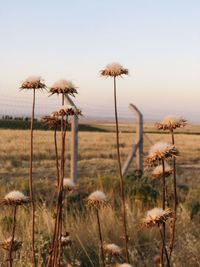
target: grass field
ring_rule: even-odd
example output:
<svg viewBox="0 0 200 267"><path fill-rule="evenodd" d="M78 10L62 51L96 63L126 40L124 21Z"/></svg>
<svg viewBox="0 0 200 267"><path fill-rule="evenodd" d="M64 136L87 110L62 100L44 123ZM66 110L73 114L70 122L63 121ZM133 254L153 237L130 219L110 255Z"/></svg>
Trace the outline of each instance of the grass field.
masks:
<svg viewBox="0 0 200 267"><path fill-rule="evenodd" d="M121 219L119 209L119 183L117 173L115 135L112 131L114 125L98 125L94 127L106 128L109 132L79 132L79 141L78 181L79 187L78 193L71 197L66 205L67 213L64 224L65 229L69 231L74 242L72 247L65 250L65 260L73 266L99 266L98 257L98 239L96 235L96 224L93 213L89 212L85 206L84 199L88 194L97 189L103 190L109 196L113 207L102 211L101 216L103 227L103 237L106 242L114 242L122 247L123 241L120 236L121 228ZM178 184L179 202L176 243L172 261L176 267L200 266L200 257L199 253L200 245L199 235L200 219L200 143L199 126L188 127L176 135L176 143L181 153L177 160L178 170ZM159 237L156 230L144 231L139 230L140 220L148 209L159 204L160 185L151 179L151 170L146 168L142 178L135 170L135 165L133 161L128 177L126 179L126 196L130 242L130 253L133 266L154 266L152 259L154 255L159 254ZM48 253L48 246L53 226L53 205L55 201L55 159L53 139L53 132L37 130L34 134L34 162L33 166L34 188L37 198L37 254L39 266L44 266ZM29 132L25 130L11 130L1 129L0 134L0 197L11 190L21 190L28 194L29 160ZM29 209L18 208L17 238L23 240L23 246L21 252L16 254L15 266L30 266L30 240ZM123 130L120 134L120 145L122 162L124 162L129 153L134 142L134 134L130 132L131 127L127 125L122 125ZM144 137L144 156L147 155L148 150L153 143L160 141L171 141L169 135L154 132L152 125L147 125L145 129L146 133ZM12 220L10 211L2 208L0 215L0 240L8 237ZM69 167L70 133L68 133L66 146L67 156L65 176L69 176ZM6 261L6 254L1 250L0 255L2 262ZM172 184L171 178L168 178L168 187L171 188ZM6 266L5 262L0 266Z"/></svg>

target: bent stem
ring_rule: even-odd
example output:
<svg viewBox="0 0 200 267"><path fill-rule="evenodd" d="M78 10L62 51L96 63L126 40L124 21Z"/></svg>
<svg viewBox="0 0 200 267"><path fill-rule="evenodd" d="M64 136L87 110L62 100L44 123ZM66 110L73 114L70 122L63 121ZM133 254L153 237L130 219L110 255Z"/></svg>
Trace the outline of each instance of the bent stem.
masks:
<svg viewBox="0 0 200 267"><path fill-rule="evenodd" d="M97 222L98 226L98 230L100 242L101 249L102 261L103 267L105 267L105 260L103 246L103 241L102 237L101 228L100 222L99 213L98 209L96 209Z"/></svg>
<svg viewBox="0 0 200 267"><path fill-rule="evenodd" d="M158 226L161 238L162 242L162 245L164 249L167 262L167 266L170 267L170 263L168 254L165 242L165 239L163 235L162 230L160 226ZM163 267L164 265L164 261L162 261Z"/></svg>
<svg viewBox="0 0 200 267"><path fill-rule="evenodd" d="M177 211L178 199L177 194L177 190L176 173L176 159L177 158L173 157L173 177L174 193L174 219L172 223L172 236L171 234L169 249L170 249L169 256L171 258L172 251L173 251L175 235L176 218ZM174 146L175 142L174 133L172 129L171 131L172 143Z"/></svg>
<svg viewBox="0 0 200 267"><path fill-rule="evenodd" d="M30 162L29 179L29 183L30 197L32 209L32 234L31 232L32 238L32 259L34 267L36 267L35 249L35 205L33 195L33 180L32 176L33 162L33 126L34 122L35 106L35 89L33 89L33 95L32 112L31 122L30 135Z"/></svg>
<svg viewBox="0 0 200 267"><path fill-rule="evenodd" d="M118 164L120 180L121 199L122 205L122 213L123 221L124 235L125 247L126 255L126 259L127 263L131 262L129 261L128 244L127 226L126 217L125 197L124 190L124 182L122 172L121 161L120 157L119 140L119 127L118 122L117 105L116 86L116 77L114 77L114 98L115 114L116 132L117 153Z"/></svg>
<svg viewBox="0 0 200 267"><path fill-rule="evenodd" d="M8 258L9 262L9 267L12 267L12 255L13 245L15 233L16 223L16 217L17 207L15 204L13 212L13 224L12 235L10 243L9 254L9 260Z"/></svg>

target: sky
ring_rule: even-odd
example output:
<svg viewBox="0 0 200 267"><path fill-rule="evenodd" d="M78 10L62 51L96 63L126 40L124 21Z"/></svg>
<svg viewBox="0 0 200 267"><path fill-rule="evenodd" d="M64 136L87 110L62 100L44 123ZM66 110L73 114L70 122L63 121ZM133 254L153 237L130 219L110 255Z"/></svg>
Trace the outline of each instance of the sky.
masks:
<svg viewBox="0 0 200 267"><path fill-rule="evenodd" d="M130 74L122 79L117 79L117 85L119 116L129 118L133 117L128 108L130 102L134 104L143 112L145 120L157 120L172 114L184 117L192 122L200 122L200 109L199 105L200 95L200 18L199 14L200 6L200 1L168 0L80 0L0 0L0 31L1 35L0 50L0 115L4 114L19 115L30 114L32 97L32 92L23 91L19 90L20 83L30 75L41 75L48 87L60 79L71 80L78 88L79 95L74 100L77 106L81 108L85 117L113 117L113 80L100 77L100 70L105 67L108 63L117 62L128 68ZM60 107L60 98L55 96L49 97L46 92L37 92L36 101L36 116L46 115Z"/></svg>

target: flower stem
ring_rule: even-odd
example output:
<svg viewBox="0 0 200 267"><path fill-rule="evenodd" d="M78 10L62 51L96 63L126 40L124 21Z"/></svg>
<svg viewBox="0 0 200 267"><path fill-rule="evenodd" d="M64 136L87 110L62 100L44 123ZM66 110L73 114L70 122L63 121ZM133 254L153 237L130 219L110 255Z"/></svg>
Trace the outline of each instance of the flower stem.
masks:
<svg viewBox="0 0 200 267"><path fill-rule="evenodd" d="M15 234L16 222L16 217L17 207L15 204L13 212L13 224L12 235L10 243L9 254L9 267L12 267L12 254L14 239Z"/></svg>
<svg viewBox="0 0 200 267"><path fill-rule="evenodd" d="M100 222L99 213L98 209L96 209L96 213L98 226L98 230L100 242L101 250L102 257L102 261L103 267L107 266L105 264L105 260L103 246L103 241L102 237L101 228Z"/></svg>
<svg viewBox="0 0 200 267"><path fill-rule="evenodd" d="M30 197L32 209L32 259L34 267L36 267L35 249L35 205L33 195L33 180L32 176L33 162L33 127L34 123L35 107L35 89L33 89L33 95L32 112L31 122L30 135L30 162L29 179L29 183Z"/></svg>
<svg viewBox="0 0 200 267"><path fill-rule="evenodd" d="M165 175L165 164L163 158L162 160L162 167L163 171L162 182L162 188L163 186L162 191L163 189L162 196L162 207L164 211L165 209L166 194ZM163 264L164 261L163 256L164 250L164 246L162 242L161 255L161 263ZM165 243L165 224L163 221L163 232L162 236L163 238Z"/></svg>
<svg viewBox="0 0 200 267"><path fill-rule="evenodd" d="M115 115L116 133L117 154L117 155L120 181L121 198L122 208L123 223L124 231L124 239L125 243L126 259L127 263L131 262L129 261L128 244L127 226L126 217L125 197L124 188L124 181L122 173L121 161L120 157L119 140L119 127L118 122L117 105L116 86L116 77L114 77L114 97Z"/></svg>
<svg viewBox="0 0 200 267"><path fill-rule="evenodd" d="M174 219L172 223L172 234L169 247L170 250L169 255L170 259L171 257L172 251L173 251L175 235L176 218L177 211L178 199L177 194L177 190L176 173L176 159L177 158L173 157L173 179L174 195ZM172 129L171 131L172 143L174 146L175 142L174 133Z"/></svg>
<svg viewBox="0 0 200 267"><path fill-rule="evenodd" d="M159 230L162 242L162 243L165 253L167 261L167 266L170 267L170 263L168 253L166 248L165 239L162 233L162 230L159 225Z"/></svg>
<svg viewBox="0 0 200 267"><path fill-rule="evenodd" d="M54 144L55 148L56 160L56 166L57 180L57 187L59 184L59 163L58 154L57 139L57 126L56 129L54 131Z"/></svg>

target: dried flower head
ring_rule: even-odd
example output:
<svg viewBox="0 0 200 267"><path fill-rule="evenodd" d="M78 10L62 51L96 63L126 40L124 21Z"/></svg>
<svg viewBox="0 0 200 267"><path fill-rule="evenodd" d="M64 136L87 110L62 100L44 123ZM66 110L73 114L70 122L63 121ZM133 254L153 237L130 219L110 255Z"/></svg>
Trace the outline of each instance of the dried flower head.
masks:
<svg viewBox="0 0 200 267"><path fill-rule="evenodd" d="M21 89L41 89L41 90L46 88L46 85L42 82L42 78L39 76L31 76L27 78L22 84L20 88Z"/></svg>
<svg viewBox="0 0 200 267"><path fill-rule="evenodd" d="M106 69L101 70L100 72L102 76L106 76L109 77L107 76L115 77L124 75L128 75L128 69L123 68L123 66L117 63L110 63L112 64L108 64L105 68Z"/></svg>
<svg viewBox="0 0 200 267"><path fill-rule="evenodd" d="M113 244L104 244L103 247L104 250L107 255L112 256L121 256L122 254L122 250L118 245L111 243Z"/></svg>
<svg viewBox="0 0 200 267"><path fill-rule="evenodd" d="M176 116L171 115L166 117L165 117L161 123L157 123L156 126L159 130L169 130L171 131L177 128L183 127L187 124L187 120L184 119L180 117L176 117Z"/></svg>
<svg viewBox="0 0 200 267"><path fill-rule="evenodd" d="M13 191L9 192L0 202L0 205L4 206L5 205L14 205L12 206L18 205L22 205L26 204L30 202L30 198L24 195L22 192L18 191Z"/></svg>
<svg viewBox="0 0 200 267"><path fill-rule="evenodd" d="M148 211L146 216L143 220L142 225L144 227L151 227L156 225L158 226L164 222L166 222L168 219L173 217L173 211L169 208L168 208L165 210L164 210L161 208L155 208L153 209Z"/></svg>
<svg viewBox="0 0 200 267"><path fill-rule="evenodd" d="M59 117L62 116L75 116L82 115L81 110L80 110L77 108L73 106L69 105L63 105L63 107L62 105L58 111L52 113L54 117L55 116Z"/></svg>
<svg viewBox="0 0 200 267"><path fill-rule="evenodd" d="M146 160L147 164L151 165L161 160L175 156L178 156L179 154L179 152L175 146L167 143L161 142L159 142L152 146L149 152L149 154Z"/></svg>
<svg viewBox="0 0 200 267"><path fill-rule="evenodd" d="M44 125L48 126L49 129L59 129L61 126L61 119L59 117L51 115L52 116L46 116L42 118L42 123L43 121Z"/></svg>
<svg viewBox="0 0 200 267"><path fill-rule="evenodd" d="M51 86L49 93L50 91L51 95L56 94L68 94L74 96L78 93L76 89L78 88L76 87L75 87L71 81L64 80L60 80L56 82L55 82L52 87Z"/></svg>
<svg viewBox="0 0 200 267"><path fill-rule="evenodd" d="M73 245L72 244L72 240L71 240L69 232L66 232L65 234L61 236L61 245L64 247Z"/></svg>
<svg viewBox="0 0 200 267"><path fill-rule="evenodd" d="M117 264L117 267L134 267L132 265L127 263L122 263L124 264Z"/></svg>
<svg viewBox="0 0 200 267"><path fill-rule="evenodd" d="M72 191L76 190L77 186L76 185L72 180L73 179L65 178L63 180L63 189L69 192L74 192Z"/></svg>
<svg viewBox="0 0 200 267"><path fill-rule="evenodd" d="M108 206L109 204L109 203L105 194L101 191L98 190L90 194L88 198L87 197L87 202L88 206L91 206L97 208L95 209L100 209L102 207Z"/></svg>
<svg viewBox="0 0 200 267"><path fill-rule="evenodd" d="M162 165L158 165L157 168L156 166L152 173L152 176L157 179L159 179L163 177L163 167ZM165 177L167 177L171 175L173 170L168 164L169 163L165 162L165 166L164 170L165 174Z"/></svg>
<svg viewBox="0 0 200 267"><path fill-rule="evenodd" d="M0 242L0 247L1 247L5 250L9 251L11 243L12 238L11 237L7 239L2 242ZM12 251L16 251L20 249L22 246L22 241L19 241L15 239L13 240Z"/></svg>

